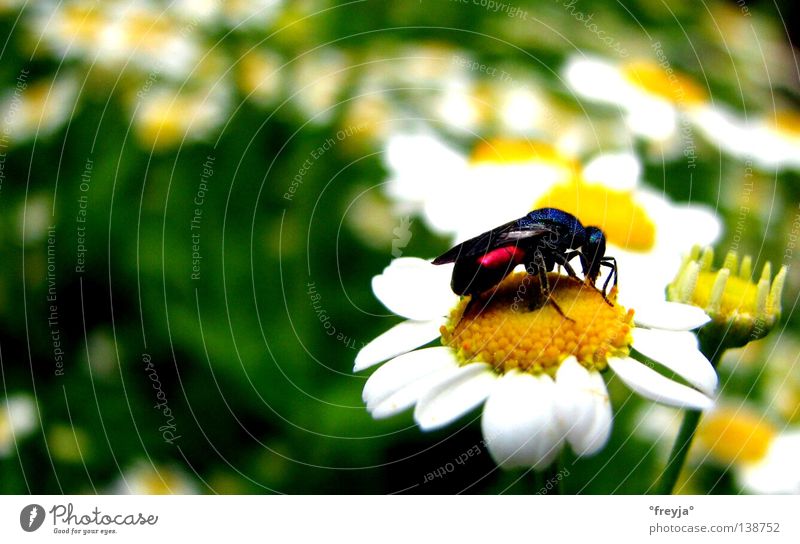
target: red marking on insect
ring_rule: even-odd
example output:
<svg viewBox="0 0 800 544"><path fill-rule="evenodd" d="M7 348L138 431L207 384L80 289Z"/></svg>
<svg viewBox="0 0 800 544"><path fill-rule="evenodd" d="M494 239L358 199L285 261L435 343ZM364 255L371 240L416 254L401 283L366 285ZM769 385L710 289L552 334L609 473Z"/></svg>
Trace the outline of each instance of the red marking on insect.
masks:
<svg viewBox="0 0 800 544"><path fill-rule="evenodd" d="M495 249L485 254L478 259L478 264L488 268L495 268L506 267L511 261L516 265L521 263L525 256L525 251L517 246L507 246Z"/></svg>

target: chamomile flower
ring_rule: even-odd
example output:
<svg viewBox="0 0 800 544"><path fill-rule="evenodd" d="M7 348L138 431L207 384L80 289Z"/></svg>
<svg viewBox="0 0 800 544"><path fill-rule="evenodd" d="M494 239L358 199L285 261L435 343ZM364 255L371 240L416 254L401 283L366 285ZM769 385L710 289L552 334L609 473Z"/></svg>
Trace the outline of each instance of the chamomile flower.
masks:
<svg viewBox="0 0 800 544"><path fill-rule="evenodd" d="M34 19L35 32L40 35L44 44L60 56L67 58L78 58L91 63L115 69L124 67L130 64L146 72L156 71L164 77L179 77L187 75L194 67L202 53L195 26L190 23L180 23L170 13L147 1L128 2L112 1L101 3L78 0L57 3L46 1L37 6L38 14Z"/></svg>
<svg viewBox="0 0 800 544"><path fill-rule="evenodd" d="M283 86L284 74L281 69L284 63L283 59L275 52L265 49L255 49L244 54L237 64L237 84L245 97L263 106L273 103L278 97Z"/></svg>
<svg viewBox="0 0 800 544"><path fill-rule="evenodd" d="M221 3L221 14L226 24L235 30L242 30L263 28L272 23L280 16L284 4L284 0L227 0Z"/></svg>
<svg viewBox="0 0 800 544"><path fill-rule="evenodd" d="M208 92L199 91L179 92L170 88L154 88L139 98L134 110L133 124L140 139L148 148L163 149L172 148L186 141L199 141L207 137L224 122L229 106L228 94L226 89L218 87Z"/></svg>
<svg viewBox="0 0 800 544"><path fill-rule="evenodd" d="M781 298L788 268L783 265L773 279L771 264L767 261L757 282L752 280L752 258L746 255L739 264L738 254L732 251L728 253L720 270L713 270L714 251L710 246L701 251L700 246L695 246L685 259L678 273L667 289L668 300L699 306L711 317L711 322L701 331L702 335L728 347L739 347L767 335L781 316Z"/></svg>
<svg viewBox="0 0 800 544"><path fill-rule="evenodd" d="M311 52L296 59L289 67L289 86L296 91L291 96L292 103L313 123L322 124L330 120L334 114L334 107L341 95L347 82L349 61L348 56L341 51L331 48L327 48L315 52Z"/></svg>
<svg viewBox="0 0 800 544"><path fill-rule="evenodd" d="M62 127L72 113L78 96L78 83L71 74L64 74L56 79L28 83L20 77L19 82L15 89L0 97L0 119L2 119L2 130L11 136L11 141L23 141L36 137L43 137L53 133Z"/></svg>
<svg viewBox="0 0 800 544"><path fill-rule="evenodd" d="M123 473L112 485L110 493L115 494L148 495L164 495L168 494L181 495L198 494L199 490L196 483L182 471L174 467L157 466L144 461L139 461Z"/></svg>
<svg viewBox="0 0 800 544"><path fill-rule="evenodd" d="M685 75L680 74L668 65L664 66L648 60L637 60L618 64L598 58L574 57L568 61L564 69L564 76L569 86L578 96L593 101L620 107L624 113L628 127L634 134L653 142L666 143L677 140L681 122L680 114L706 108L708 102L707 95L703 87Z"/></svg>
<svg viewBox="0 0 800 544"><path fill-rule="evenodd" d="M399 258L373 280L373 292L390 310L408 319L368 343L355 358L355 372L386 362L366 382L362 396L373 418L386 418L414 406L414 418L423 431L447 426L483 403L482 430L493 459L504 468L523 466L544 469L567 442L578 455L590 455L602 449L608 438L613 420L607 389L601 373L610 367L615 376L644 397L678 407L700 410L710 408L717 381L715 370L697 348L696 340L690 331L708 320L700 310L684 305L669 305L668 311L653 315L659 322L634 323L634 311L606 303L598 291L573 278L551 274L552 297L570 319L565 319L551 305L538 300L537 278L515 272L500 284L488 301L470 305L467 298L460 299L449 290L450 266L436 267L421 258ZM681 376L690 386L673 381L632 357L632 348ZM420 348L440 337L442 346Z"/></svg>
<svg viewBox="0 0 800 544"><path fill-rule="evenodd" d="M10 455L18 443L32 432L36 427L36 407L32 398L27 395L15 394L0 400L0 458Z"/></svg>
<svg viewBox="0 0 800 544"><path fill-rule="evenodd" d="M421 211L430 227L442 234L450 234L462 240L529 212L532 204L554 184L571 179L578 166L576 161L564 155L551 145L541 142L520 140L495 140L479 143L468 158L435 136L428 134L397 134L390 138L387 145L386 159L390 174L386 189L389 196L396 201L401 212Z"/></svg>
<svg viewBox="0 0 800 544"><path fill-rule="evenodd" d="M789 426L781 426L749 405L740 403L732 404L730 399L704 413L696 432L689 456L690 466L697 467L706 463L731 471L735 481L745 492L761 494L800 494L800 472L795 461L800 453L800 428ZM668 407L653 405L642 411L635 432L657 444L662 455L666 456L670 444L675 440L681 420L680 413ZM681 486L692 484L688 481Z"/></svg>
<svg viewBox="0 0 800 544"><path fill-rule="evenodd" d="M745 405L735 406L721 406L705 415L697 432L698 447L708 452L711 459L724 466L733 468L736 480L748 492L763 494L800 494L800 470L796 461L800 452L800 429L782 428Z"/></svg>
<svg viewBox="0 0 800 544"><path fill-rule="evenodd" d="M704 206L674 203L641 183L641 163L630 153L606 153L595 156L584 165L550 145L535 141L515 140L488 140L477 145L469 158L431 135L399 135L390 139L387 148L387 162L391 175L386 189L401 214L420 211L430 227L439 233L453 235L455 241L462 241L542 207L555 207L573 214L585 225L598 226L606 233L608 247L606 253L615 257L626 280L620 290L622 304L632 301L654 303L663 299L663 290L680 267L681 257L696 243L711 244L718 238L721 228L719 219Z"/></svg>
<svg viewBox="0 0 800 544"><path fill-rule="evenodd" d="M750 160L757 167L763 170L800 169L800 114L790 110L780 110L771 115L756 116L748 120L741 119L739 115L719 107L706 110L695 115L694 122L709 141L716 145L723 151L742 160Z"/></svg>

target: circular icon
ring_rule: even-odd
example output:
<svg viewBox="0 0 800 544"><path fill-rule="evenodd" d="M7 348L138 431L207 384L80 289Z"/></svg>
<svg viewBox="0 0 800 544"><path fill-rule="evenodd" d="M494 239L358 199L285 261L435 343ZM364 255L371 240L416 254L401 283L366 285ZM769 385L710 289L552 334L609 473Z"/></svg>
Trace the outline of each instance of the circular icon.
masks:
<svg viewBox="0 0 800 544"><path fill-rule="evenodd" d="M22 509L20 516L20 524L23 530L27 532L33 532L40 528L45 519L45 510L41 505L35 504L30 504Z"/></svg>

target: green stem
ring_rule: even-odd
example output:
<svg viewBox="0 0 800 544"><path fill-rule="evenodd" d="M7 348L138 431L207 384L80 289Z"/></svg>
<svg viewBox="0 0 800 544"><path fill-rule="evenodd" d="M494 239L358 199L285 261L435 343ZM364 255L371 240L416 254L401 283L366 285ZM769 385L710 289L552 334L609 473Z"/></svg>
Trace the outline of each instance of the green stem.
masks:
<svg viewBox="0 0 800 544"><path fill-rule="evenodd" d="M671 451L665 468L656 485L656 494L672 494L674 490L681 471L685 464L689 450L695 435L702 413L696 410L688 410L685 414L675 442ZM721 347L711 349L701 344L701 350L711 362L712 366L716 369L721 358L723 351Z"/></svg>
<svg viewBox="0 0 800 544"><path fill-rule="evenodd" d="M702 412L693 410L686 412L677 437L666 466L660 478L656 487L656 493L661 494L672 494L682 469L685 463L689 449L694 437Z"/></svg>
<svg viewBox="0 0 800 544"><path fill-rule="evenodd" d="M558 488L557 493L560 495L566 495L566 474L568 474L568 470L566 470L568 459L567 447L565 445L558 457L557 472L556 476L558 484Z"/></svg>

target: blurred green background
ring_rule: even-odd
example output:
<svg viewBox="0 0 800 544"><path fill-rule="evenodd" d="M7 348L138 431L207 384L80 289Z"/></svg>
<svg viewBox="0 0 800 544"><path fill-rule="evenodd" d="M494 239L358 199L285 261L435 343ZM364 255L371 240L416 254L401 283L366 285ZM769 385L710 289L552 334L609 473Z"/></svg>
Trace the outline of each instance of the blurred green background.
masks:
<svg viewBox="0 0 800 544"><path fill-rule="evenodd" d="M465 129L430 111L447 87L455 54L503 69L533 83L563 111L590 122L618 117L617 110L579 101L558 75L567 57L579 52L613 58L614 53L577 19L568 2L514 0L495 10L487 3L447 0L336 3L322 0L207 2L17 2L0 0L0 100L3 123L0 192L0 345L3 395L33 401L31 430L12 437L0 419L0 437L11 444L0 456L2 493L186 492L245 493L530 492L532 475L497 470L485 450L450 477L422 485L424 476L481 442L479 423L467 421L435 433L421 433L409 415L373 422L360 399L365 376L351 373L359 347L398 321L373 297L369 280L391 261L396 229L411 218L404 254L429 258L448 248L450 240L429 230L424 221L394 205L381 188L388 176L384 153L389 137L408 126L426 126L466 153L479 137L505 137L508 131L488 114ZM576 5L635 54L652 57L651 40L660 40L674 67L704 83L712 97L744 115L773 110L776 101L799 112L797 70L785 24L798 9L792 2L721 2L579 1ZM742 159L716 152L704 141L692 186L687 182L681 157L666 159L639 138L632 142L644 165L644 179L676 201L709 204L725 226L720 252L732 241L740 204L727 188L741 184ZM644 493L663 461L655 444L631 432L642 400L632 396L616 417L608 455L577 461L567 491L587 493ZM781 263L800 195L798 172L790 167L758 170L752 210L740 235L739 251ZM748 348L757 367L780 342L795 342L799 320L792 310L800 281L790 272L783 331ZM693 474L693 491L739 493L726 469L707 466ZM728 389L760 403L759 372L724 374ZM469 73L478 94L503 83L485 74ZM605 148L598 141L581 156ZM625 400L629 393L621 388L611 395Z"/></svg>

